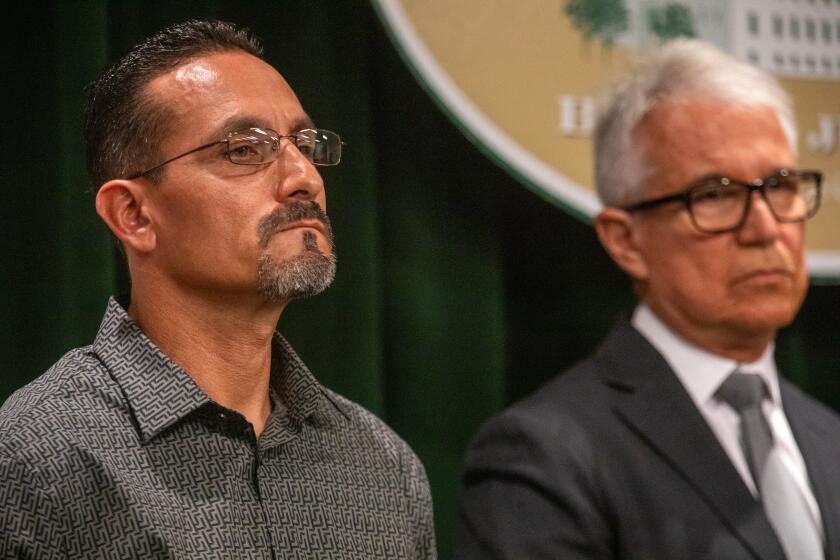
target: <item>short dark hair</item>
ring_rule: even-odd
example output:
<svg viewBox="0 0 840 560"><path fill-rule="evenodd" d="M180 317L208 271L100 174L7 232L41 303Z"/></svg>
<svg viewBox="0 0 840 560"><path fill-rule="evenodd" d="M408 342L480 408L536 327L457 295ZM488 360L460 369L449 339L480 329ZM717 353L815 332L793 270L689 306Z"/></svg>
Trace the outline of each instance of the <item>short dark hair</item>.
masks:
<svg viewBox="0 0 840 560"><path fill-rule="evenodd" d="M171 110L147 95L147 86L154 79L186 61L211 53L239 50L262 59L263 50L259 40L246 28L215 20L190 20L163 29L135 46L125 55L106 69L101 76L88 85L85 114L85 136L87 169L95 191L108 180L126 177L156 164L161 156L157 147L169 130ZM151 173L147 177L154 181L161 179L159 174Z"/></svg>

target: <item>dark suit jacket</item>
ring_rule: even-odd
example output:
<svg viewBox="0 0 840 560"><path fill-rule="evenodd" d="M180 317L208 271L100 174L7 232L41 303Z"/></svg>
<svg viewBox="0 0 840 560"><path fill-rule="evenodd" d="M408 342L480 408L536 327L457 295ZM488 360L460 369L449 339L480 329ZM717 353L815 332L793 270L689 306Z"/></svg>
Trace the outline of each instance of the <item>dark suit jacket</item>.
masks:
<svg viewBox="0 0 840 560"><path fill-rule="evenodd" d="M455 559L652 559L781 560L785 556L760 504L753 497L681 383L658 352L629 324L618 326L594 355L487 423L471 444L466 457ZM826 557L840 559L840 420L833 412L780 379L783 407L806 463L811 485L820 508L826 535Z"/></svg>

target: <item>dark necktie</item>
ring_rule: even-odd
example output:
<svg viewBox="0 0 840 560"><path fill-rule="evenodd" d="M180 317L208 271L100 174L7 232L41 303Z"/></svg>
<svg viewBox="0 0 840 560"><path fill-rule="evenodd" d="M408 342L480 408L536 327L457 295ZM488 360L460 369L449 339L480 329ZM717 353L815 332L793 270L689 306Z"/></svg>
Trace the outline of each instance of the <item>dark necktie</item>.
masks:
<svg viewBox="0 0 840 560"><path fill-rule="evenodd" d="M767 388L761 377L755 374L740 373L737 369L723 382L716 395L729 404L740 416L741 442L765 512L778 537L789 560L820 560L824 559L821 536L807 504L790 471L783 462L780 449L775 448L772 432L761 408L762 402L767 395Z"/></svg>

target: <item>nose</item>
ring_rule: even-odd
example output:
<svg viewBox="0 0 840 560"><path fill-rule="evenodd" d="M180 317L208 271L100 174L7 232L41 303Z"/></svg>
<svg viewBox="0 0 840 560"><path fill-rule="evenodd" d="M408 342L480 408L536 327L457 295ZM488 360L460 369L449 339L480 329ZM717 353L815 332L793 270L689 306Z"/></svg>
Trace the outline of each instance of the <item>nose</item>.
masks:
<svg viewBox="0 0 840 560"><path fill-rule="evenodd" d="M754 191L749 194L751 198L748 212L743 225L738 231L738 236L740 241L745 244L763 244L771 242L779 236L780 228L780 224L776 218L769 204L762 194L758 191Z"/></svg>
<svg viewBox="0 0 840 560"><path fill-rule="evenodd" d="M324 189L323 181L315 166L301 153L292 142L283 142L277 161L277 175L276 198L282 202L290 200L314 200L322 196Z"/></svg>

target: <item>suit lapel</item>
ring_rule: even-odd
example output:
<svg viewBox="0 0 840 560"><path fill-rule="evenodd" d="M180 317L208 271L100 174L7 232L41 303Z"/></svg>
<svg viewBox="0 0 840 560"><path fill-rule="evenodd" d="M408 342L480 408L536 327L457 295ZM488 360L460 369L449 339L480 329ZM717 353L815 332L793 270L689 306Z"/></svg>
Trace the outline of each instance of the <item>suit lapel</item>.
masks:
<svg viewBox="0 0 840 560"><path fill-rule="evenodd" d="M784 554L759 504L753 497L681 383L658 352L631 325L623 324L617 328L605 342L595 359L605 366L600 370L608 372L606 382L625 395L617 400L615 413L656 452L670 464L704 500L725 525L759 558L784 560Z"/></svg>
<svg viewBox="0 0 840 560"><path fill-rule="evenodd" d="M840 451L837 444L837 434L829 434L830 418L819 418L824 414L815 404L808 401L800 392L785 381L780 379L781 397L786 416L806 465L810 485L819 506L826 543L826 558L840 558L840 535L837 531L840 526L840 486L836 469L840 463Z"/></svg>

